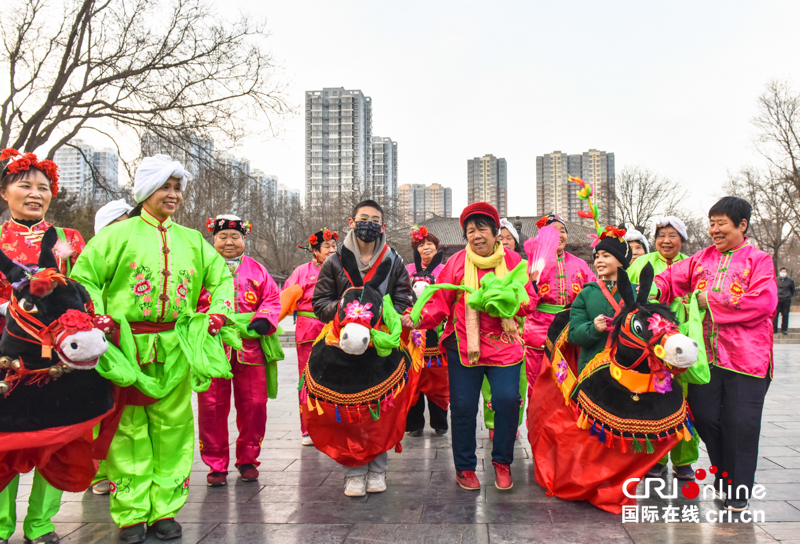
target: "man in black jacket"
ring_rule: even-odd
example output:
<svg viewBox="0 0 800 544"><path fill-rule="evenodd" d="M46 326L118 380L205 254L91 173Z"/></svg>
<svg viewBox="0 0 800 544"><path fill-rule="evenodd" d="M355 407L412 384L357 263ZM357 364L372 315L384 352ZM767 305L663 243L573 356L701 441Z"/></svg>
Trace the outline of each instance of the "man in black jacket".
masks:
<svg viewBox="0 0 800 544"><path fill-rule="evenodd" d="M791 307L791 302L795 292L795 284L793 279L788 276L788 270L784 267L781 268L777 279L778 295L778 300L777 311L774 320L774 333L777 334L778 330L778 324L779 316L781 319L781 331L785 336L788 332L789 315Z"/></svg>
<svg viewBox="0 0 800 544"><path fill-rule="evenodd" d="M375 201L367 200L357 205L348 221L351 230L344 239L343 245L355 255L361 277L366 281L373 271L384 261L388 259L392 262L391 271L381 286L382 294L390 294L395 310L402 315L405 310L411 307L412 294L409 274L401 257L386 244L385 227L382 208ZM312 301L315 314L320 321L327 323L335 319L339 301L346 290L352 286L340 259L341 247L336 256L327 259L320 270ZM388 464L388 454L384 452L367 465L358 467L344 467L345 475L345 496L363 496L368 492L381 492L386 490L385 475Z"/></svg>

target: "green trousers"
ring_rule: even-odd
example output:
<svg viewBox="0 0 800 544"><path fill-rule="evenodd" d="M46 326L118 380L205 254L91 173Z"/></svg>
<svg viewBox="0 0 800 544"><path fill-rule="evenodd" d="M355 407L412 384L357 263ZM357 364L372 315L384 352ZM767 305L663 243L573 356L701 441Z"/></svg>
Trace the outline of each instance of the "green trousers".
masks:
<svg viewBox="0 0 800 544"><path fill-rule="evenodd" d="M671 458L673 466L683 466L690 465L698 461L699 457L699 438L696 432L690 441L681 441L666 455L658 463L665 466ZM681 384L684 394L684 398L687 398L688 387L688 383L679 378L676 381Z"/></svg>
<svg viewBox="0 0 800 544"><path fill-rule="evenodd" d="M151 406L126 406L111 445L106 463L107 475L111 482L110 513L115 523L121 528L143 522L151 524L161 519L174 517L185 504L188 494L189 478L193 462L194 444L194 424L191 403L192 392L188 377L171 392Z"/></svg>
<svg viewBox="0 0 800 544"><path fill-rule="evenodd" d="M494 429L494 423L495 411L488 407L492 397L490 386L488 381L485 376L483 382L481 389L481 393L484 400L484 418L486 429ZM521 402L518 426L522 425L525 411L525 401L527 397L527 389L528 385L524 361L520 366L521 370L520 383L519 387Z"/></svg>
<svg viewBox="0 0 800 544"><path fill-rule="evenodd" d="M28 511L23 523L24 536L32 540L55 530L51 520L59 511L63 491L56 489L41 476L38 471L34 471L31 494L28 500ZM14 532L16 527L16 501L19 483L19 476L16 476L0 494L0 539L8 540Z"/></svg>

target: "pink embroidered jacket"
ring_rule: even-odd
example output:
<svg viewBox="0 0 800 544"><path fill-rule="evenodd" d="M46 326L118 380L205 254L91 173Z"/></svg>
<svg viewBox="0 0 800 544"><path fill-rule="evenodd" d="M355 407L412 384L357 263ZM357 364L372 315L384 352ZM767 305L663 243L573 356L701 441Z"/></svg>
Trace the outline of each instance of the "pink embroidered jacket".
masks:
<svg viewBox="0 0 800 544"><path fill-rule="evenodd" d="M563 306L572 303L585 284L597 280L585 261L567 252L562 252L561 256L557 258L556 265L545 273L538 283L539 293L531 296L531 306L537 306L536 310L526 317L524 327L523 340L526 347L540 350L544 348L548 328L554 320L556 306Z"/></svg>
<svg viewBox="0 0 800 544"><path fill-rule="evenodd" d="M440 343L455 333L462 365L468 366L466 330L465 323L465 305L461 291L442 289L436 292L422 310L419 329L429 329L437 327L447 317L447 322ZM513 342L503 330L501 318L494 318L483 312L479 312L479 321L481 352L481 358L475 366L508 366L518 364L523 360L523 344ZM451 257L437 277L437 284L448 284L459 285L463 282L466 250L462 250ZM506 266L510 270L516 267L522 259L517 252L506 251L505 256ZM520 308L518 315L525 316L534 308L529 304ZM528 281L526 289L530 297L535 295L532 284ZM479 279L491 270L478 269Z"/></svg>
<svg viewBox="0 0 800 544"><path fill-rule="evenodd" d="M660 291L660 301L668 303L678 297L689 295L697 290L708 292L709 309L703 323L705 344L709 363L738 372L762 378L772 373L773 351L773 327L772 320L777 304L777 289L772 258L766 253L753 247L746 238L741 246L723 253L711 246L682 261L678 262L656 277L655 283Z"/></svg>
<svg viewBox="0 0 800 544"><path fill-rule="evenodd" d="M312 261L299 266L291 274L284 284L283 291L294 285L300 286L303 292L301 297L297 302L297 307L298 314L295 331L295 338L297 343L314 342L324 327L323 323L314 317L312 299L320 268L316 261Z"/></svg>
<svg viewBox="0 0 800 544"><path fill-rule="evenodd" d="M239 313L255 312L253 319L267 319L272 326L272 335L277 328L281 306L277 284L269 274L265 267L248 256L242 256L239 266L233 273L235 298L234 299L234 312ZM260 345L260 341L256 339L243 339L243 348L239 354L239 361L244 364L259 365L265 364L266 360ZM203 287L197 307L197 312L206 312L210 306L209 294Z"/></svg>

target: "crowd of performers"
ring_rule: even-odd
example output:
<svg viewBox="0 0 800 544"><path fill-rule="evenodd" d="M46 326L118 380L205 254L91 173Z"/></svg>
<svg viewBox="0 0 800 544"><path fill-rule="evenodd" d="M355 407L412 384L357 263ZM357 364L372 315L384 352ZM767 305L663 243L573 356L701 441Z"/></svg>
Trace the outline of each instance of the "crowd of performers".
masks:
<svg viewBox="0 0 800 544"><path fill-rule="evenodd" d="M200 458L208 467L207 486L226 486L231 465L227 424L233 394L238 432L233 466L244 482L257 481L260 450L266 427L268 398L276 398L279 321L295 313L301 444L318 448L342 465L345 496L385 492L390 450L402 451L401 440L424 435L426 406L435 435L451 435L456 484L467 490L481 489L476 471L477 417L481 403L492 443L491 458L498 490L511 490L514 449L526 412L539 484L561 498L587 498L602 508L616 512L621 494L574 492L605 485L582 477L591 467L575 463L602 463L619 469L607 481L634 476L665 477L670 459L677 480L694 480L700 438L705 442L726 509L746 510L755 475L763 402L772 377L772 320L778 298L772 258L749 243L750 204L740 198L724 197L708 211L710 246L690 257L680 252L689 235L679 217L658 217L649 238L634 230L599 226L593 243L593 267L565 250L570 241L569 224L553 213L539 219L537 236L522 243L520 232L489 203L469 204L459 216L466 247L444 260L437 234L416 225L410 234L414 263L407 263L387 244L384 212L378 202L367 200L353 208L345 236L324 225L307 239L312 260L296 268L280 289L265 267L243 253L253 225L239 217L222 213L206 221L212 244L197 230L173 221L191 177L181 164L162 154L145 158L134 175L135 208L120 199L97 211L94 237L86 244L77 230L49 224L44 217L59 188L56 164L6 149L0 192L12 215L0 229L0 311L4 332L0 345L0 544L5 544L15 530L19 474L35 470L23 528L25 542L59 542L52 521L65 490L110 493L110 512L124 544L144 542L149 527L158 540L177 539L183 532L175 519L186 501L195 445L192 393L197 392ZM54 397L62 413L44 413L25 397L41 391ZM602 445L591 459L579 458L575 431ZM88 376L102 384L93 397L74 402L74 393ZM547 474L566 474L574 489L563 493ZM83 302L65 302L63 286L74 286ZM634 463L604 453L629 450ZM596 386L605 371L612 386ZM668 418L659 416L669 396Z"/></svg>

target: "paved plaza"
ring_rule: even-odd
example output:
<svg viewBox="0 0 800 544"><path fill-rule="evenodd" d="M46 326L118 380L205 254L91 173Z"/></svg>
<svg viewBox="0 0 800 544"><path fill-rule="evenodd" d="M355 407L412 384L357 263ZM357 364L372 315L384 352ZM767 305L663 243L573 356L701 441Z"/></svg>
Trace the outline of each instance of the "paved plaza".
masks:
<svg viewBox="0 0 800 544"><path fill-rule="evenodd" d="M463 491L455 482L450 437L436 437L428 428L423 438L404 438L402 454L391 452L386 492L361 498L344 497L342 469L315 448L301 446L296 397L297 368L294 348L286 348L287 359L280 364L279 398L269 401L267 429L262 451L259 482L242 483L232 463L227 487L208 489L205 478L207 471L196 451L188 502L177 518L183 524L184 538L173 542L213 544L232 543L431 543L482 543L505 544L529 542L568 543L723 543L778 542L800 544L800 346L776 345L776 381L769 390L764 414L757 482L766 486L766 500L752 502L751 509L764 511L764 523L742 523L735 515L730 523L705 523L705 512L722 508L720 502L678 499L640 501L640 506L655 506L660 513L668 506L698 505L701 523L621 523L621 516L608 514L586 503L574 503L547 496L534 480L534 468L524 429L516 449L512 472L516 485L505 493L495 489L488 432L479 424L478 475L484 485L480 492ZM66 494L55 525L63 543L116 543L118 531L108 514L108 498L90 493ZM21 520L30 488L31 474L23 477L17 509ZM235 412L229 418L231 444L236 439ZM10 543L22 544L21 522ZM697 468L708 468L709 461L703 452Z"/></svg>

